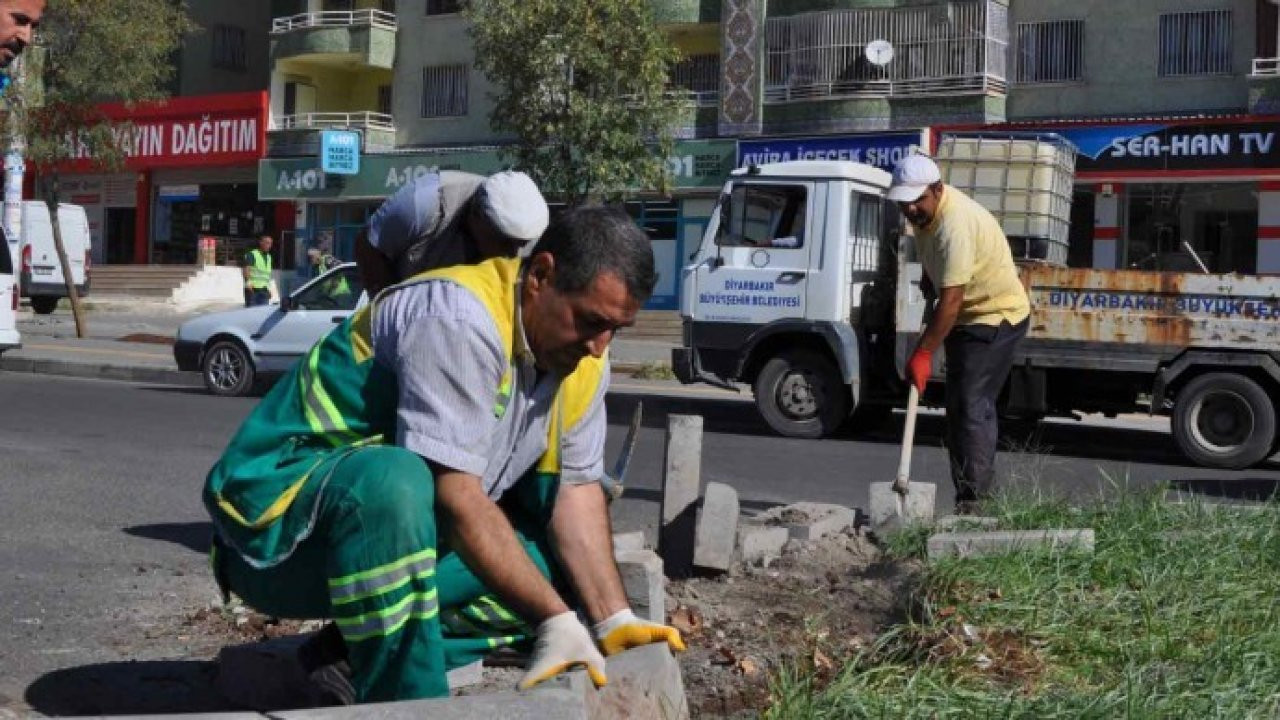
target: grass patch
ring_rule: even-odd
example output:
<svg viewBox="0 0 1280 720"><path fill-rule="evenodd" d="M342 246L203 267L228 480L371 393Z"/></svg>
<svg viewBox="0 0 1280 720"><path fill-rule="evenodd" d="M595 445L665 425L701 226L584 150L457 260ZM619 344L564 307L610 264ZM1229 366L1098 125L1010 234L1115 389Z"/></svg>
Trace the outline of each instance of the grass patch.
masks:
<svg viewBox="0 0 1280 720"><path fill-rule="evenodd" d="M631 377L643 380L671 380L676 379L673 369L668 364L659 362L649 362L642 365L632 372Z"/></svg>
<svg viewBox="0 0 1280 720"><path fill-rule="evenodd" d="M787 668L773 678L771 718L927 717L932 718L1011 717L1060 718L1272 718L1280 716L1280 508L1252 512L1196 503L1177 505L1163 502L1163 493L1130 494L1084 510L1049 499L1005 498L988 508L1005 529L1093 527L1097 536L1094 555L1044 551L983 558L941 560L928 565L913 603L915 619L886 633L852 659L829 683L817 681L810 667ZM890 551L914 555L920 545L919 532L892 540Z"/></svg>

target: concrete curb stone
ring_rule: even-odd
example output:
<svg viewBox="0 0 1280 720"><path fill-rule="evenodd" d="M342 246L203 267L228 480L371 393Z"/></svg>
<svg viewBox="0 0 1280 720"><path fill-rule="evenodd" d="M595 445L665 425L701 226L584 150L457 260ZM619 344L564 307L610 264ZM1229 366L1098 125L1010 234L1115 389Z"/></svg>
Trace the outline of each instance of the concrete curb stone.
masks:
<svg viewBox="0 0 1280 720"><path fill-rule="evenodd" d="M733 562L740 509L738 494L735 489L722 483L710 482L706 487L696 529L693 562L695 567L723 572L728 570Z"/></svg>
<svg viewBox="0 0 1280 720"><path fill-rule="evenodd" d="M804 541L815 541L827 536L841 532L855 523L857 513L854 509L834 504L807 502L799 502L788 505L771 508L753 519L780 525L787 528L791 538Z"/></svg>
<svg viewBox="0 0 1280 720"><path fill-rule="evenodd" d="M185 372L173 369L80 362L6 355L0 357L0 371L17 372L142 383L174 385L189 387L203 387L203 381L198 373Z"/></svg>
<svg viewBox="0 0 1280 720"><path fill-rule="evenodd" d="M930 559L949 557L969 558L1008 553L1044 547L1055 549L1071 550L1092 553L1094 546L1094 531L1088 528L1078 529L1060 529L1017 531L947 532L934 534L928 539L927 554Z"/></svg>

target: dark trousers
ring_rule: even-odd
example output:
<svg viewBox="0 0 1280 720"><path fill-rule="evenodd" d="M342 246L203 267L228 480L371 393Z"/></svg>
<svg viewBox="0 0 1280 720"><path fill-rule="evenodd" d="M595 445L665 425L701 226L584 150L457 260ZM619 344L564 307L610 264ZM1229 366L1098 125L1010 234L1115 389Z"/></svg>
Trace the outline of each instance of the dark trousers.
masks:
<svg viewBox="0 0 1280 720"><path fill-rule="evenodd" d="M245 306L250 307L269 304L270 300L270 290L266 288L247 288L244 290L245 300Z"/></svg>
<svg viewBox="0 0 1280 720"><path fill-rule="evenodd" d="M994 463L998 439L997 400L1010 371L1016 346L1027 333L1029 320L1024 320L1015 326L1005 321L998 326L980 325L963 325L954 327L945 340L946 364L946 426L952 478L958 502L967 502L991 495L994 483Z"/></svg>

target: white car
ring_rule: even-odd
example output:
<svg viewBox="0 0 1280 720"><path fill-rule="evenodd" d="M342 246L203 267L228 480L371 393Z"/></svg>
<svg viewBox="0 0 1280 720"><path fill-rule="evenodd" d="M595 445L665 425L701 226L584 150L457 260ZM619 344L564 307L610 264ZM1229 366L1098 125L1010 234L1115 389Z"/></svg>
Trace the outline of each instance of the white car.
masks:
<svg viewBox="0 0 1280 720"><path fill-rule="evenodd" d="M284 373L321 338L366 302L356 264L348 263L336 267L307 283L283 299L281 303L212 313L189 320L180 327L174 345L174 352L179 370L201 370L207 389L214 394L230 396L249 394L258 378Z"/></svg>
<svg viewBox="0 0 1280 720"><path fill-rule="evenodd" d="M19 302L19 290L12 261L9 244L5 238L4 233L0 229L0 352L21 347L21 338L17 326L17 314Z"/></svg>

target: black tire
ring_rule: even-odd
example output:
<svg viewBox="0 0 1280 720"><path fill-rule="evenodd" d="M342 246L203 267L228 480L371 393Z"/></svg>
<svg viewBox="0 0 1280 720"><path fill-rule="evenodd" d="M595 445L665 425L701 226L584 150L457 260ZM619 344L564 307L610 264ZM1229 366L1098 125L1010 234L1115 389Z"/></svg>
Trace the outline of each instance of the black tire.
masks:
<svg viewBox="0 0 1280 720"><path fill-rule="evenodd" d="M1242 469L1255 465L1270 455L1276 436L1276 416L1273 404L1267 393L1252 379L1236 373L1209 373L1193 379L1176 395L1171 424L1176 442L1187 457L1201 466L1226 469Z"/></svg>
<svg viewBox="0 0 1280 720"><path fill-rule="evenodd" d="M892 422L894 417L893 408L886 404L860 404L847 419L846 426L853 433L874 433L892 428Z"/></svg>
<svg viewBox="0 0 1280 720"><path fill-rule="evenodd" d="M202 375L207 389L213 394L223 396L241 396L249 394L254 386L256 372L250 356L241 344L233 340L220 340L209 346L203 354L202 365Z"/></svg>
<svg viewBox="0 0 1280 720"><path fill-rule="evenodd" d="M58 303L59 298L55 296L36 296L30 298L31 308L35 314L45 315L53 313Z"/></svg>
<svg viewBox="0 0 1280 720"><path fill-rule="evenodd" d="M756 404L768 425L782 436L814 439L829 436L837 430L849 414L849 393L833 363L826 357L813 351L796 349L786 351L767 361L756 378L753 388Z"/></svg>

